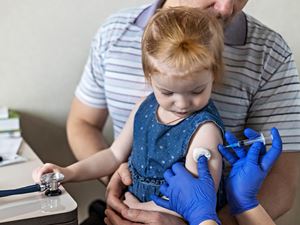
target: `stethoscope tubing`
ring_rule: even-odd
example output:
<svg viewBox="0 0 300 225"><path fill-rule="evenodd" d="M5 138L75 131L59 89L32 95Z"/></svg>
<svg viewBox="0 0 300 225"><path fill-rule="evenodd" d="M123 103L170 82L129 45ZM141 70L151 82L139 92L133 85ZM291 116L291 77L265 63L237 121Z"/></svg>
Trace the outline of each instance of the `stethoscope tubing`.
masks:
<svg viewBox="0 0 300 225"><path fill-rule="evenodd" d="M4 197L14 195L30 193L35 192L41 191L41 185L39 184L33 184L35 185L31 185L15 189L5 190L0 190L0 197Z"/></svg>

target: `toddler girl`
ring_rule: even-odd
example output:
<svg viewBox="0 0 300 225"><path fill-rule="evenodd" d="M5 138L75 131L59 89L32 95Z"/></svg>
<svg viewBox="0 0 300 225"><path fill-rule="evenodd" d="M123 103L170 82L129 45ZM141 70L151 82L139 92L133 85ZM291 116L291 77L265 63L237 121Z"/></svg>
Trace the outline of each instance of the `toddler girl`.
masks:
<svg viewBox="0 0 300 225"><path fill-rule="evenodd" d="M223 70L222 54L223 46L223 37L222 28L216 18L195 8L181 7L176 7L159 10L152 18L145 29L142 42L142 60L145 77L153 89L153 93L140 101L133 109L121 133L112 144L110 148L103 150L88 158L64 168L48 163L33 172L34 181L39 181L40 176L46 172L59 171L65 175L64 183L94 179L112 174L122 162L128 161L130 171L132 175L133 183L128 190L141 201L146 202L151 201L150 194L158 194L160 185L164 183L163 173L176 162L183 161L189 171L197 175L197 168L192 156L192 150L198 147L209 149L212 156L209 162L209 168L214 179L216 191L218 188L222 171L222 157L218 154L217 146L222 143L223 125L216 108L210 98L214 81L219 80ZM153 210L156 205L152 202L144 204L135 204L131 201L125 200L129 207Z"/></svg>

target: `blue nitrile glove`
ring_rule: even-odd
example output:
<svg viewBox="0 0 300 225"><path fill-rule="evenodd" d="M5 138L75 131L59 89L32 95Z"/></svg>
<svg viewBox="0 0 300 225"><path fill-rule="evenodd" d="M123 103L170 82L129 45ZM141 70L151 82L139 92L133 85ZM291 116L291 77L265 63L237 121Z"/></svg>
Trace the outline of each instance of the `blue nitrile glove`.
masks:
<svg viewBox="0 0 300 225"><path fill-rule="evenodd" d="M190 225L199 225L202 221L209 220L213 220L220 224L219 220L216 213L216 194L213 180L208 168L207 158L204 155L198 158L198 172L199 178L197 178L187 171L182 163L177 163L172 166L172 169L169 169L163 174L166 181L160 188L161 193L166 196L170 200L165 200L155 195L152 195L153 201L158 205L171 210L175 211L184 217L184 219L188 221Z"/></svg>
<svg viewBox="0 0 300 225"><path fill-rule="evenodd" d="M282 149L282 142L278 130L275 128L271 128L271 133L273 137L272 146L268 152L266 152L265 147L262 143L258 142L253 144L249 149L247 154L246 149L240 148L234 149L235 154L230 151L219 144L219 151L228 162L232 165L232 169L226 181L227 200L232 214L239 214L245 211L256 207L259 203L257 199L257 195L262 184L269 171L281 153ZM244 133L250 139L259 134L250 129L246 129ZM224 135L229 144L233 143L235 138L232 134L228 133Z"/></svg>

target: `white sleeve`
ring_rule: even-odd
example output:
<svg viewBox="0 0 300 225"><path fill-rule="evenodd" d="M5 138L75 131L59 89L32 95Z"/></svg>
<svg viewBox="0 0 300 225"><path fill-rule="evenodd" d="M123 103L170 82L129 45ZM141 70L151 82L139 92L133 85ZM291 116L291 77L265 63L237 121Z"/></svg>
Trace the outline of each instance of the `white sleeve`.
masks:
<svg viewBox="0 0 300 225"><path fill-rule="evenodd" d="M92 42L89 55L80 81L77 87L75 92L75 96L83 103L92 107L99 108L107 108L104 87L104 79L103 74L104 76L103 63L103 53L102 49L103 49L101 37L102 33L100 28Z"/></svg>

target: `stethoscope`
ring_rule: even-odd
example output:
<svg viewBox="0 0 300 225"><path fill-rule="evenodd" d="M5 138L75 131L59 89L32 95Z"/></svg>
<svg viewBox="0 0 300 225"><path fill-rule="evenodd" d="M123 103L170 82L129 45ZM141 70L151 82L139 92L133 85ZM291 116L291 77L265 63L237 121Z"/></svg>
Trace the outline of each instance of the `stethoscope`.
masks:
<svg viewBox="0 0 300 225"><path fill-rule="evenodd" d="M60 189L59 190L60 182L64 179L64 175L60 173L56 172L57 173L49 173L42 175L40 181L42 182L39 184L35 184L15 189L5 190L0 190L0 197L4 197L12 195L24 194L34 192L44 192L45 190L45 195L50 196L56 196L61 194L62 193Z"/></svg>

